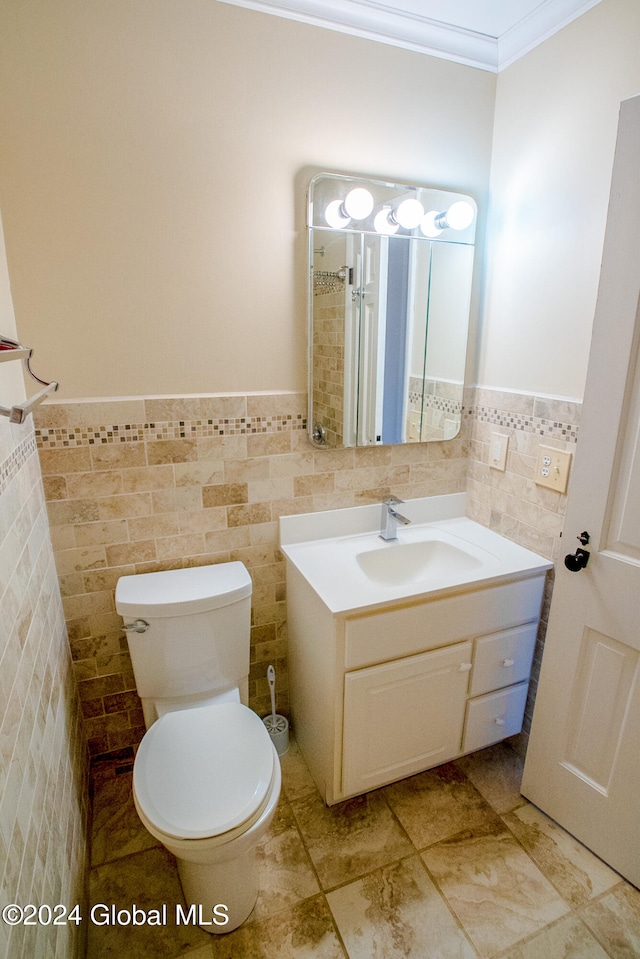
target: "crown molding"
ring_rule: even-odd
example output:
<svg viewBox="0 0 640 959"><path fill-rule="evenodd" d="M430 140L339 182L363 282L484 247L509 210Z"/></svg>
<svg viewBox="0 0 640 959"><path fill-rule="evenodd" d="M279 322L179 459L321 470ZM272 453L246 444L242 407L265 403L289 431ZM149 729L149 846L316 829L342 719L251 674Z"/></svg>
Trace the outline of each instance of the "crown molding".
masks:
<svg viewBox="0 0 640 959"><path fill-rule="evenodd" d="M493 37L393 8L373 0L220 0L218 1L384 43L496 73L508 66L559 30L597 4L601 0L548 0L499 38Z"/></svg>
<svg viewBox="0 0 640 959"><path fill-rule="evenodd" d="M402 12L371 0L219 0L222 2L380 42L493 72L497 71L498 48L496 39L473 31L445 24L407 12Z"/></svg>
<svg viewBox="0 0 640 959"><path fill-rule="evenodd" d="M509 66L541 43L598 4L601 0L547 0L528 16L503 34L498 40L498 72Z"/></svg>

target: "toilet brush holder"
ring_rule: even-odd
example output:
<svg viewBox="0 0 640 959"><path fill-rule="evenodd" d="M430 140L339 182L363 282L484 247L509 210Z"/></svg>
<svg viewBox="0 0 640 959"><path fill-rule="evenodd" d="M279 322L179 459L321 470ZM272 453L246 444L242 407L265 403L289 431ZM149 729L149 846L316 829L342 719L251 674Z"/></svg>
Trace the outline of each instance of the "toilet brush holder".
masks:
<svg viewBox="0 0 640 959"><path fill-rule="evenodd" d="M285 755L289 748L289 723L287 718L278 714L273 714L268 716L264 717L263 721L279 756Z"/></svg>
<svg viewBox="0 0 640 959"><path fill-rule="evenodd" d="M285 755L289 748L289 722L287 718L281 715L276 713L275 704L275 671L274 667L270 665L267 671L268 682L270 687L271 701L271 714L264 717L263 722L270 736L279 756Z"/></svg>

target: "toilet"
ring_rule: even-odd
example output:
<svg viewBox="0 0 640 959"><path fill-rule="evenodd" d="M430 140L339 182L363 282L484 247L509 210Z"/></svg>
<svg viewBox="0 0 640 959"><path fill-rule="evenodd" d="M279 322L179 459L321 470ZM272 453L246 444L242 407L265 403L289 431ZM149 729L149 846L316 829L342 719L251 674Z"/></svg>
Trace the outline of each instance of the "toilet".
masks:
<svg viewBox="0 0 640 959"><path fill-rule="evenodd" d="M261 719L246 705L250 654L250 611L252 584L248 571L240 561L213 565L120 577L116 589L116 609L124 618L137 689L141 698L147 730L136 754L133 776L133 797L138 815L148 831L175 856L187 907L184 914L211 933L226 933L238 927L250 915L259 893L255 847L272 822L280 795L281 773L278 754Z"/></svg>

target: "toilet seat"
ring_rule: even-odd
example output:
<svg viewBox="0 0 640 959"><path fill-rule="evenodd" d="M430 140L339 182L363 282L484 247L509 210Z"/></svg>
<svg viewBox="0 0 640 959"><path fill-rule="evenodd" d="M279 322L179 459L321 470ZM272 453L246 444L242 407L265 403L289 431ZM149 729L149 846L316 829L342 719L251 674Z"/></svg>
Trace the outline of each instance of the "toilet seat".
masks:
<svg viewBox="0 0 640 959"><path fill-rule="evenodd" d="M274 772L274 751L269 735L258 715L241 703L221 703L166 713L153 724L144 736L137 753L134 768L134 793L136 804L143 818L168 837L181 840L191 840L219 838L226 841L243 832L260 816L270 794Z"/></svg>

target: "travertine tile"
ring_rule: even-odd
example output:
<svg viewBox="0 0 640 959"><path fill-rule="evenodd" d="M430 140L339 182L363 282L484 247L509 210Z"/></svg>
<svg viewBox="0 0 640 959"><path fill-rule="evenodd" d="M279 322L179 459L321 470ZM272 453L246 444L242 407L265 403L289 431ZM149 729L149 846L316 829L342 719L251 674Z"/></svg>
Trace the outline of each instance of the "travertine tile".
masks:
<svg viewBox="0 0 640 959"><path fill-rule="evenodd" d="M175 860L164 848L158 847L127 858L125 869L119 860L101 865L91 870L88 901L92 904L116 904L120 908L130 908L134 903L141 909L158 911L165 902L168 906L166 924L150 925L108 925L88 924L87 959L107 959L107 957L135 955L136 959L155 959L160 955L174 958L194 948L207 945L210 939L209 934L196 926L175 924L175 903L184 903Z"/></svg>
<svg viewBox="0 0 640 959"><path fill-rule="evenodd" d="M279 959L348 959L336 935L329 909L323 896L317 896L267 918L255 922L250 920L236 930L224 936L215 937L213 943L213 959L254 959L272 957Z"/></svg>
<svg viewBox="0 0 640 959"><path fill-rule="evenodd" d="M503 959L608 959L607 954L582 922L575 915L570 915L544 929L527 942L509 952Z"/></svg>
<svg viewBox="0 0 640 959"><path fill-rule="evenodd" d="M626 882L622 882L613 891L580 910L580 915L606 950L612 959L636 959L640 952L640 891Z"/></svg>
<svg viewBox="0 0 640 959"><path fill-rule="evenodd" d="M100 518L106 520L114 518L130 518L149 515L152 511L151 504L151 494L147 492L140 492L136 493L128 493L115 496L103 496L98 501Z"/></svg>
<svg viewBox="0 0 640 959"><path fill-rule="evenodd" d="M23 427L0 424L0 699L0 862L4 902L69 903L82 900L87 854L88 767L84 726L74 678L48 525L34 434L30 422ZM82 947L81 930L74 926L11 926L1 923L0 952L8 956L63 956L79 959ZM74 586L81 586L81 577L72 571L65 585L68 598ZM53 458L73 470L80 465L77 457ZM57 496L64 490L56 483Z"/></svg>
<svg viewBox="0 0 640 959"><path fill-rule="evenodd" d="M146 443L148 466L172 463L182 463L197 460L197 446L195 440L183 438L178 440L150 441Z"/></svg>
<svg viewBox="0 0 640 959"><path fill-rule="evenodd" d="M138 467L131 467L121 470L123 492L133 492L172 488L176 485L175 478L174 466L170 465L148 467L147 465ZM175 469L179 469L179 463Z"/></svg>
<svg viewBox="0 0 640 959"><path fill-rule="evenodd" d="M390 811L380 792L367 794L328 808L317 794L292 803L292 807L304 840L324 890L358 877L382 865L413 852L413 848Z"/></svg>
<svg viewBox="0 0 640 959"><path fill-rule="evenodd" d="M317 793L317 789L295 739L291 737L289 750L284 756L280 757L282 772L282 785L283 791L290 802L308 797Z"/></svg>
<svg viewBox="0 0 640 959"><path fill-rule="evenodd" d="M233 527L264 523L271 520L271 511L268 504L260 503L254 504L231 506L227 510L228 523L229 527Z"/></svg>
<svg viewBox="0 0 640 959"><path fill-rule="evenodd" d="M508 743L502 742L457 760L456 764L463 772L493 809L500 814L511 810L525 802L520 793L520 788L523 766L523 760Z"/></svg>
<svg viewBox="0 0 640 959"><path fill-rule="evenodd" d="M88 547L127 542L129 538L128 528L126 518L111 520L105 520L88 523L77 524L72 527L74 536L75 546L80 547Z"/></svg>
<svg viewBox="0 0 640 959"><path fill-rule="evenodd" d="M392 809L416 847L421 849L464 830L486 825L495 825L498 821L495 813L465 776L455 765L450 763L400 781L384 788L383 792Z"/></svg>
<svg viewBox="0 0 640 959"><path fill-rule="evenodd" d="M447 957L447 959L475 959L478 955L454 919L418 857L411 857L384 867L361 879L328 893L327 898L350 959L425 959L426 955Z"/></svg>
<svg viewBox="0 0 640 959"><path fill-rule="evenodd" d="M125 469L130 468L143 467L147 466L146 452L143 443L129 442L116 445L109 445L90 447L91 467L95 470ZM84 448L79 450L72 450L69 452L85 452Z"/></svg>
<svg viewBox="0 0 640 959"><path fill-rule="evenodd" d="M320 889L310 860L305 850L290 807L286 800L281 799L278 809L268 832L259 844L256 851L260 890L257 902L251 916L252 920L271 915L319 893Z"/></svg>
<svg viewBox="0 0 640 959"><path fill-rule="evenodd" d="M422 855L425 864L482 957L491 957L523 940L567 912L568 908L544 876L528 857L508 830L500 822L500 826L472 829L430 847Z"/></svg>
<svg viewBox="0 0 640 959"><path fill-rule="evenodd" d="M67 497L71 499L80 499L88 497L101 497L123 493L122 473L118 471L106 471L102 472L96 472L69 474L66 478Z"/></svg>
<svg viewBox="0 0 640 959"><path fill-rule="evenodd" d="M115 776L104 782L96 792L93 809L91 856L92 867L158 846L158 842L142 825L134 806L132 790L132 773Z"/></svg>
<svg viewBox="0 0 640 959"><path fill-rule="evenodd" d="M215 485L204 485L202 492L202 500L204 508L243 504L249 503L247 483L218 483Z"/></svg>
<svg viewBox="0 0 640 959"><path fill-rule="evenodd" d="M619 882L619 876L585 847L533 805L527 803L502 818L542 871L569 904L576 907L599 895Z"/></svg>

